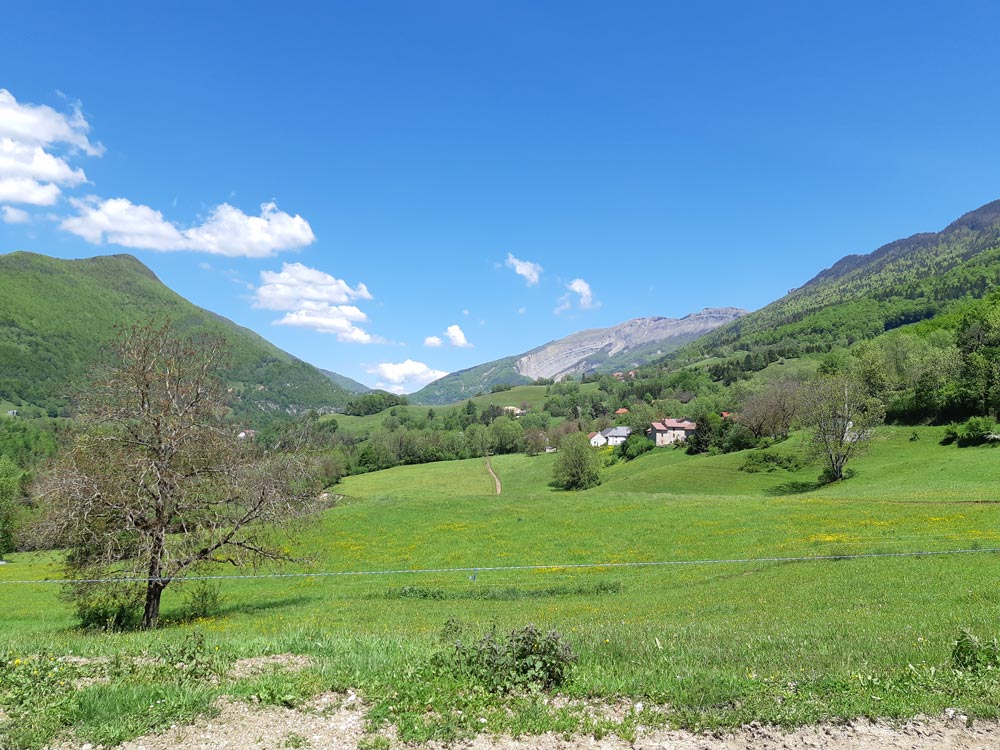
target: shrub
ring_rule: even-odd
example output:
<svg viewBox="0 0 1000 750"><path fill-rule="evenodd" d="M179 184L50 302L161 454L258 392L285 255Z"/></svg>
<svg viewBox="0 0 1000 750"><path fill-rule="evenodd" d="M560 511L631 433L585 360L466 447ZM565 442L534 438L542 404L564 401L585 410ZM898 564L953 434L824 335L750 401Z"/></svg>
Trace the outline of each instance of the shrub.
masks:
<svg viewBox="0 0 1000 750"><path fill-rule="evenodd" d="M961 426L958 436L961 445L979 445L984 443L995 430L995 423L990 417L971 417Z"/></svg>
<svg viewBox="0 0 1000 750"><path fill-rule="evenodd" d="M632 460L645 453L653 449L655 445L652 441L640 433L632 432L621 445L616 448L616 454L621 458L627 461Z"/></svg>
<svg viewBox="0 0 1000 750"><path fill-rule="evenodd" d="M467 643L461 638L462 630L454 621L449 621L443 632L443 640L448 641L454 638L449 647L434 656L434 665L456 676L470 677L491 692L504 693L525 689L542 690L560 686L566 681L571 665L578 659L570 646L557 631L543 632L531 624L500 637L494 628L478 639Z"/></svg>
<svg viewBox="0 0 1000 750"><path fill-rule="evenodd" d="M141 593L135 586L119 587L112 585L102 589L100 584L91 585L82 584L73 588L69 598L74 603L80 626L86 629L117 632L137 629L141 625L142 615Z"/></svg>
<svg viewBox="0 0 1000 750"><path fill-rule="evenodd" d="M748 473L754 473L773 472L779 469L790 471L796 471L804 465L801 457L791 454L784 454L773 451L761 450L748 453L739 470Z"/></svg>
<svg viewBox="0 0 1000 750"><path fill-rule="evenodd" d="M963 628L960 633L953 647L951 657L952 665L957 669L973 672L983 668L993 668L1000 667L1000 643L995 637L986 643L968 630Z"/></svg>
<svg viewBox="0 0 1000 750"><path fill-rule="evenodd" d="M218 614L221 610L223 603L220 584L216 581L202 580L191 583L186 595L182 611L182 619L192 619L212 617Z"/></svg>

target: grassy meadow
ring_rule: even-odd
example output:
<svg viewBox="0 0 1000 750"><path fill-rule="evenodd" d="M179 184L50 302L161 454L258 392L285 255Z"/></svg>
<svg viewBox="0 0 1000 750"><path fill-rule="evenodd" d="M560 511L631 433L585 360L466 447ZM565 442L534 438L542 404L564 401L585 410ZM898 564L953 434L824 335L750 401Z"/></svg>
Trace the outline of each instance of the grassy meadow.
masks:
<svg viewBox="0 0 1000 750"><path fill-rule="evenodd" d="M208 711L219 693L291 706L322 690L356 688L370 704L371 730L393 723L404 740L448 739L480 731L613 731L627 736L641 723L709 727L761 720L785 725L856 716L906 717L955 707L975 718L1000 715L1000 680L994 669L952 669L951 648L963 627L986 639L1000 634L1000 556L988 549L1000 547L1000 454L994 449L941 446L942 429L884 427L871 453L852 463L857 475L839 484L817 487L818 466L754 474L739 471L745 453L696 457L665 448L605 468L601 487L571 494L549 487L555 455L492 457L504 489L498 497L482 459L405 467L348 478L336 487L337 503L301 532L298 542L312 564L279 572L308 572L308 577L221 580L219 610L205 617L185 618L192 590L173 585L164 596L167 625L153 633L100 634L79 631L57 585L11 583L59 576L56 554L16 553L0 571L0 716L10 747L36 747L71 728L85 741L110 743ZM434 662L443 626L451 621L463 624L471 638L494 626L502 633L531 623L560 632L580 658L560 692L572 700L558 709L534 692L498 697ZM238 677L230 669L239 658L287 653L309 656L307 669ZM585 712L583 699L616 700L619 696L667 707L610 724ZM843 559L845 555L970 550L953 555ZM818 557L842 559L765 562L761 558ZM774 448L797 452L800 435ZM490 570L510 566L545 566L519 570ZM689 564L616 566L660 562Z"/></svg>

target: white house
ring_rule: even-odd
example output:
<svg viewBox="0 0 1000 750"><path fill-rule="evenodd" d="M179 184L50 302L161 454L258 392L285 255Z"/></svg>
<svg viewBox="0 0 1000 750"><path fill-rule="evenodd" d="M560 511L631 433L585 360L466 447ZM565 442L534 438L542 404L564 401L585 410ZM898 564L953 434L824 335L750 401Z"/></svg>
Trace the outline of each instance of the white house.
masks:
<svg viewBox="0 0 1000 750"><path fill-rule="evenodd" d="M590 445L593 447L601 447L608 444L607 438L600 432L594 432L589 434Z"/></svg>
<svg viewBox="0 0 1000 750"><path fill-rule="evenodd" d="M618 426L604 430L599 433L605 440L607 445L612 446L619 446L628 438L632 431L631 427L625 426Z"/></svg>

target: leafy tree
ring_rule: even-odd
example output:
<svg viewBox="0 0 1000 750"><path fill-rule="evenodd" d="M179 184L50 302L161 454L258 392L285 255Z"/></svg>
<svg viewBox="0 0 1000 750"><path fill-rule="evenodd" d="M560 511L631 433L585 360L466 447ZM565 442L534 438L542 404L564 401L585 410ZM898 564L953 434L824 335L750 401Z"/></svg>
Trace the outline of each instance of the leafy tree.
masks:
<svg viewBox="0 0 1000 750"><path fill-rule="evenodd" d="M869 395L864 384L855 378L839 375L827 375L819 378L806 389L806 399L804 405L804 420L810 429L812 452L825 462L824 477L830 481L843 480L845 468L849 460L865 450L870 443L875 429L884 422L885 408L881 401Z"/></svg>
<svg viewBox="0 0 1000 750"><path fill-rule="evenodd" d="M507 416L500 416L494 420L488 429L488 434L491 451L497 454L517 453L524 448L524 432L522 426L516 421Z"/></svg>
<svg viewBox="0 0 1000 750"><path fill-rule="evenodd" d="M348 415L359 416L365 416L379 413L394 406L405 405L409 402L406 397L379 390L373 390L354 399L346 405L345 411Z"/></svg>
<svg viewBox="0 0 1000 750"><path fill-rule="evenodd" d="M561 488L568 490L583 490L600 484L598 457L590 445L588 437L585 433L575 432L564 437L561 442L554 468L554 483Z"/></svg>
<svg viewBox="0 0 1000 750"><path fill-rule="evenodd" d="M623 443L616 448L616 455L627 461L632 460L654 448L656 444L640 432L632 432Z"/></svg>
<svg viewBox="0 0 1000 750"><path fill-rule="evenodd" d="M43 478L41 489L47 512L40 526L41 540L67 548L67 577L77 579L68 594L79 601L95 594L93 579L141 579L141 588L127 583L143 609L142 626L149 629L158 625L162 591L194 566L227 562L237 567L290 558L275 531L312 510L317 488L312 486L300 453L263 454L253 441L237 439L234 429L223 420L226 409L217 375L228 354L222 338L178 338L171 326L149 323L121 329L114 345L115 362L97 375L80 397L81 426L58 461Z"/></svg>
<svg viewBox="0 0 1000 750"><path fill-rule="evenodd" d="M21 471L9 457L0 454L0 559L3 559L4 555L13 551L15 547L15 528L18 498L20 494Z"/></svg>

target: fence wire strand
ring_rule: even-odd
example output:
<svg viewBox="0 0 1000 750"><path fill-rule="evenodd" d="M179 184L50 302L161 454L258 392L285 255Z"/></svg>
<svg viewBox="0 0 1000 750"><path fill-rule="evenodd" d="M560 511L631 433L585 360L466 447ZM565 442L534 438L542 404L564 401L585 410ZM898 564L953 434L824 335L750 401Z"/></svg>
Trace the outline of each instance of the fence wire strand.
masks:
<svg viewBox="0 0 1000 750"><path fill-rule="evenodd" d="M799 556L778 556L688 560L641 561L628 561L589 563L561 563L499 566L495 565L405 569L271 573L183 576L174 578L120 577L81 579L22 579L0 580L0 585L87 584L108 584L183 581L214 581L260 579L305 579L444 574L471 574L525 571L569 571L589 569L629 569L729 565L741 565L902 558L999 553L1000 547L930 550Z"/></svg>

